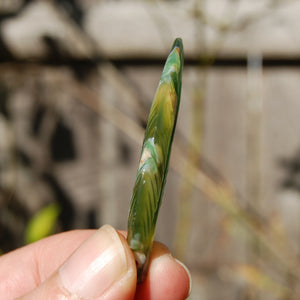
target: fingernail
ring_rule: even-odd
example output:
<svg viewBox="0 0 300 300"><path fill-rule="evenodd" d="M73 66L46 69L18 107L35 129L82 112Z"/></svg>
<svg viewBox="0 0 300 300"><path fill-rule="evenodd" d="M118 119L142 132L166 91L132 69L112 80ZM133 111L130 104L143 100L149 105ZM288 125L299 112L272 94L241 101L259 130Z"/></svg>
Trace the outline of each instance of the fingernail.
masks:
<svg viewBox="0 0 300 300"><path fill-rule="evenodd" d="M119 236L115 230L110 225L105 225L98 230L80 246L64 264L59 270L61 281L65 289L70 293L84 299L87 298L94 298L103 295L111 286L122 278L127 272L128 266L126 254Z"/></svg>
<svg viewBox="0 0 300 300"><path fill-rule="evenodd" d="M182 263L182 262L175 258L175 261L180 265L182 266L180 267L183 267L187 274L189 278L189 291L187 297L189 297L191 293L192 289L192 278L191 274L189 270L186 266L186 265Z"/></svg>

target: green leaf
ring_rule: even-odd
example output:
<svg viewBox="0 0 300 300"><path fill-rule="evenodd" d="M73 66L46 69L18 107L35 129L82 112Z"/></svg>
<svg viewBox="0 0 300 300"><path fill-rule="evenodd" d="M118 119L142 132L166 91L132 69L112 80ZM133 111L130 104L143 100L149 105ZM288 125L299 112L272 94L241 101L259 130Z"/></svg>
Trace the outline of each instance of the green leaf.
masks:
<svg viewBox="0 0 300 300"><path fill-rule="evenodd" d="M26 227L25 232L25 243L28 244L39 240L52 234L54 231L55 226L61 209L59 205L55 203L53 203L43 208L33 216Z"/></svg>

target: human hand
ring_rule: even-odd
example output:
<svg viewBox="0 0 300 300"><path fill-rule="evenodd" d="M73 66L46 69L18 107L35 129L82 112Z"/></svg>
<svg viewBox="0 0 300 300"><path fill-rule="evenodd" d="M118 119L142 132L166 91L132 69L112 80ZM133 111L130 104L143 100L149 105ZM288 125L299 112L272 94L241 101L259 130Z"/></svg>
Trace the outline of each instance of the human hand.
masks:
<svg viewBox="0 0 300 300"><path fill-rule="evenodd" d="M136 267L133 255L126 241L124 232L118 232L108 224L97 230L80 230L67 232L55 235L11 252L0 257L0 294L2 300L15 299L19 297L23 299L101 299L110 300L114 299L123 300L135 299L176 300L186 299L189 293L190 285L190 277L184 266L172 257L168 249L158 242L154 242L150 260L148 275L143 283L136 286Z"/></svg>

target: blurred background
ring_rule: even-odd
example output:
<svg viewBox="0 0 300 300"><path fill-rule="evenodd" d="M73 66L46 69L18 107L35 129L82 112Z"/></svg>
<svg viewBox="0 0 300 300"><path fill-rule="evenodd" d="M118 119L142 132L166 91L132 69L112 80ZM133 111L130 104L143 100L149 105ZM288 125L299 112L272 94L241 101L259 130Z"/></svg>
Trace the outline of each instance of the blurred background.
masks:
<svg viewBox="0 0 300 300"><path fill-rule="evenodd" d="M95 228L108 223L120 229L126 229L129 203L139 159L147 117L165 60L175 37L182 37L185 49L185 59L181 104L166 187L157 226L156 239L164 243L190 268L193 279L193 290L190 299L300 299L300 88L300 2L295 0L193 0L145 1L56 0L50 1L0 0L0 252L4 253L53 233L78 228Z"/></svg>

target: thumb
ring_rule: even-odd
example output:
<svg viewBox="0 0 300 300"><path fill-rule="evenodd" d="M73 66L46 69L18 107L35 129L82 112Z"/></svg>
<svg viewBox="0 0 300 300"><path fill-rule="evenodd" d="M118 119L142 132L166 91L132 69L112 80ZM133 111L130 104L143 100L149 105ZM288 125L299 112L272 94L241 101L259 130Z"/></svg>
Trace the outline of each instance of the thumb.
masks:
<svg viewBox="0 0 300 300"><path fill-rule="evenodd" d="M135 261L133 256L124 237L117 233L115 229L108 225L104 225L85 241L66 261L54 274L35 289L20 299L103 299L110 300L114 299L127 300L134 298L136 283L136 270Z"/></svg>

